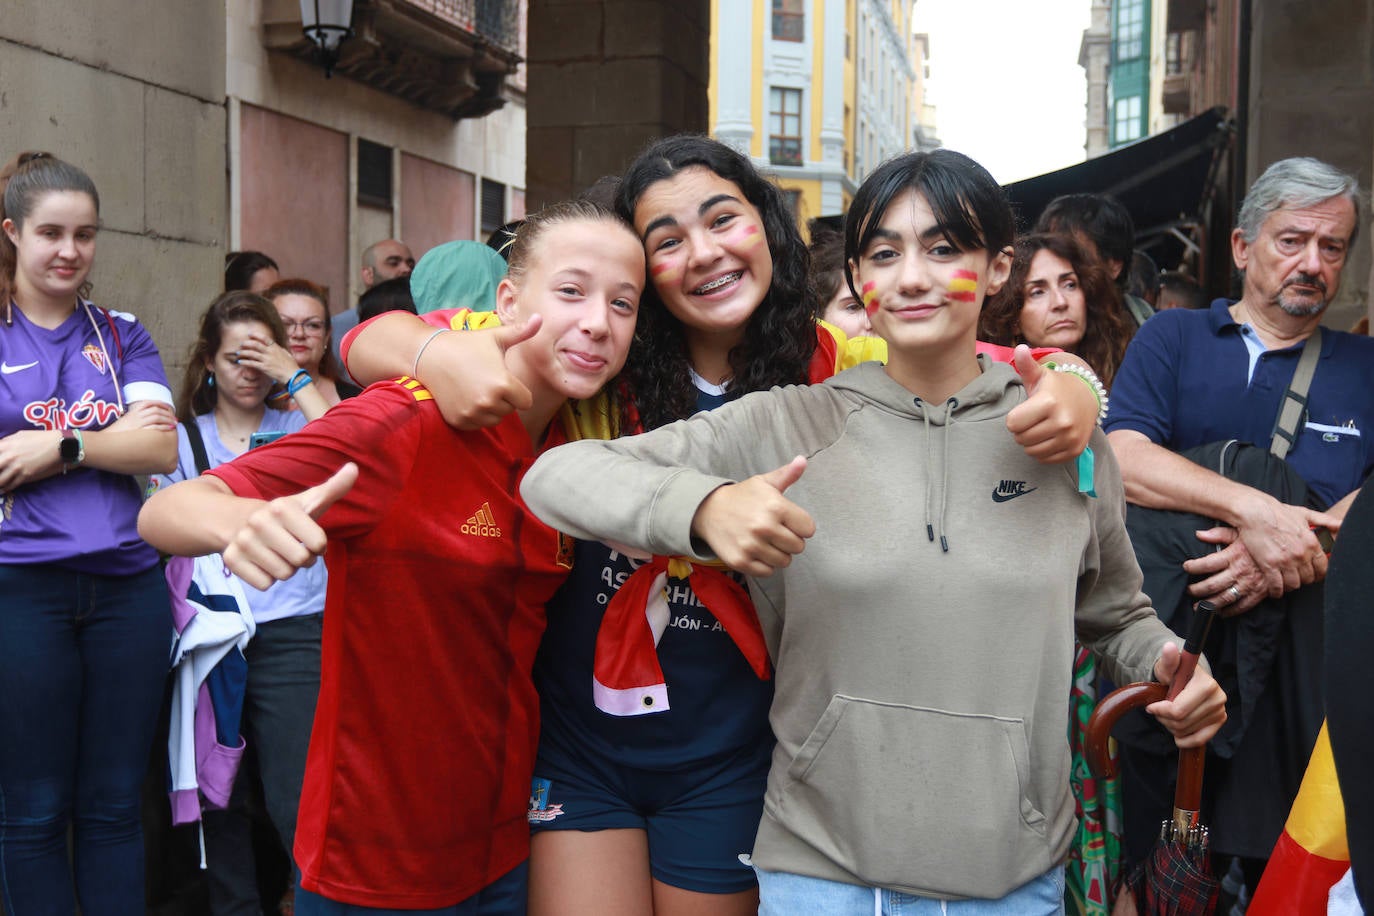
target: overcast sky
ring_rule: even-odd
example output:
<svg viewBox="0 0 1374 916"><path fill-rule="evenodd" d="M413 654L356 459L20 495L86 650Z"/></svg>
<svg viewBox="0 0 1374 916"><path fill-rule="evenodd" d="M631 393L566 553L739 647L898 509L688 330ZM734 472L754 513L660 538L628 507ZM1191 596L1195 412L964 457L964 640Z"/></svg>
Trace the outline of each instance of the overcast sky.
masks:
<svg viewBox="0 0 1374 916"><path fill-rule="evenodd" d="M944 146L965 153L984 165L999 182L1007 183L1061 168L1084 160L1085 72L1077 63L1082 33L1089 23L1089 0L916 0L914 18L915 30L930 33L930 75L927 87L927 100L936 106L937 133Z"/></svg>

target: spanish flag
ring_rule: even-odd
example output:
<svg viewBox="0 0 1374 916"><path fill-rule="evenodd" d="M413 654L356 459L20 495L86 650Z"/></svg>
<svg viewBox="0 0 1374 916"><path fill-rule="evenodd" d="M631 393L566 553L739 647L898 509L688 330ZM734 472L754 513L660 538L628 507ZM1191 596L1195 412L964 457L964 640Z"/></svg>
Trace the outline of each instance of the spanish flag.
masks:
<svg viewBox="0 0 1374 916"><path fill-rule="evenodd" d="M1278 840L1247 912L1247 916L1300 916L1326 913L1330 889L1350 867L1344 810L1327 729L1325 722L1318 737L1300 788L1283 831Z"/></svg>

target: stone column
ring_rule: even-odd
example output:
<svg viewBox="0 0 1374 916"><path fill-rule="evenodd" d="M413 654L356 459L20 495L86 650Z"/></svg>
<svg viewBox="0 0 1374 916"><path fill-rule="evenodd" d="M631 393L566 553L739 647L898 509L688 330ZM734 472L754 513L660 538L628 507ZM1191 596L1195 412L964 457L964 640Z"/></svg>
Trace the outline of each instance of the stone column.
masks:
<svg viewBox="0 0 1374 916"><path fill-rule="evenodd" d="M709 0L529 0L527 123L527 185L530 210L579 192L603 175L620 173L641 147L654 138L677 132L707 130Z"/></svg>

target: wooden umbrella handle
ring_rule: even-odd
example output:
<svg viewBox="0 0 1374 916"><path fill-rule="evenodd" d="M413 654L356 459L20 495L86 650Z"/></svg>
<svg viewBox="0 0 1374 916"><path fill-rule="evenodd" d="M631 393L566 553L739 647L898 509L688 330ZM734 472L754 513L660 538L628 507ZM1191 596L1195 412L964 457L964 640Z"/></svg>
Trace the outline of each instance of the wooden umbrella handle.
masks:
<svg viewBox="0 0 1374 916"><path fill-rule="evenodd" d="M1110 734L1117 721L1129 711L1165 699L1167 689L1164 685L1152 682L1138 682L1121 687L1107 695L1097 706L1089 720L1086 730L1086 757L1090 770L1099 779L1112 778L1117 774L1109 753ZM1205 757L1205 748L1199 747L1180 750L1174 805L1176 809L1196 812L1200 805Z"/></svg>
<svg viewBox="0 0 1374 916"><path fill-rule="evenodd" d="M1139 682L1120 687L1109 694L1099 702L1091 716L1085 730L1087 762L1092 773L1099 779L1115 777L1116 772L1109 754L1109 743L1111 732L1118 720L1129 711L1165 699L1167 688L1162 684L1151 682Z"/></svg>

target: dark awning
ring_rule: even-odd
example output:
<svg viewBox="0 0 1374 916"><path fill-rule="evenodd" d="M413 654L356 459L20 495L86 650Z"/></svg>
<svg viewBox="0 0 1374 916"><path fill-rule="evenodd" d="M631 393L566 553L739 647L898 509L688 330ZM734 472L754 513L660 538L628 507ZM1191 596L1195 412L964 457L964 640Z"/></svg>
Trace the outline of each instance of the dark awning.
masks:
<svg viewBox="0 0 1374 916"><path fill-rule="evenodd" d="M1137 230L1137 247L1150 252L1163 267L1177 265L1186 246L1206 244L1206 239L1217 227L1210 224L1232 127L1225 108L1217 107L1172 129L1070 167L1005 186L1024 228L1031 226L1051 199L1066 193L1108 193L1120 200L1132 215ZM1217 214L1229 233L1230 213Z"/></svg>
<svg viewBox="0 0 1374 916"><path fill-rule="evenodd" d="M1151 254L1161 269L1173 269L1185 260L1185 251L1193 251L1188 261L1199 280L1209 287L1209 274L1219 272L1219 282L1225 284L1229 257L1224 250L1232 216L1224 190L1226 155L1233 126L1224 107L1214 108L1166 131L1086 161L1004 186L1018 214L1020 229L1029 230L1047 204L1057 196L1070 193L1108 193L1119 199L1132 215L1136 228L1136 247ZM841 230L843 214L813 219L811 226Z"/></svg>

